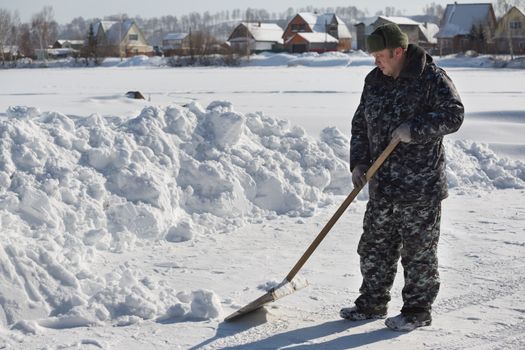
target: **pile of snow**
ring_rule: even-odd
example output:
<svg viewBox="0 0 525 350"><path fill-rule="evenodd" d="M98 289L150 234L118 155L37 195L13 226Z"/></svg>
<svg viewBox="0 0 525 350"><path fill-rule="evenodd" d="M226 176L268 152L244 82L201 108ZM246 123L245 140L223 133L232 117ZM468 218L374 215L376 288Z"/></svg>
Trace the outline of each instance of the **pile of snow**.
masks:
<svg viewBox="0 0 525 350"><path fill-rule="evenodd" d="M329 52L320 54L315 52L308 52L300 54L278 53L280 54L268 53L263 53L256 55L252 55L249 60L244 60L241 65L246 66L298 66L319 67L346 66L351 65L353 61L360 62L366 62L366 64L373 64L373 58L361 52L350 54L338 52Z"/></svg>
<svg viewBox="0 0 525 350"><path fill-rule="evenodd" d="M158 317L207 318L219 315L216 299L212 294L193 292L187 297L155 282L124 266L109 275L99 276L89 267L97 251L128 252L137 242L161 240L180 242L191 240L195 235L228 232L250 221L282 214L293 216L312 216L317 206L331 202L330 193L342 194L348 191L350 182L347 162L335 154L329 143L313 140L302 129L259 113L246 115L235 112L230 102L214 102L206 110L197 104L182 107L175 105L166 108L146 107L136 119L103 118L97 115L74 119L57 112L40 112L34 107L10 107L6 119L0 122L0 222L4 232L0 252L0 276L1 324L8 326L24 320L37 318L39 326L60 327L90 324L111 320L123 323ZM333 144L340 148L341 135L332 129Z"/></svg>
<svg viewBox="0 0 525 350"><path fill-rule="evenodd" d="M525 69L525 57L519 57L509 61L506 66L506 68Z"/></svg>
<svg viewBox="0 0 525 350"><path fill-rule="evenodd" d="M442 57L435 56L434 59L437 64L442 67L458 67L462 68L466 67L473 68L497 68L501 67L506 64L497 60L492 56L488 55L471 56L467 55L458 54L454 54Z"/></svg>
<svg viewBox="0 0 525 350"><path fill-rule="evenodd" d="M302 128L260 113L244 114L235 111L230 102L215 101L205 109L195 102L185 107L174 105L165 108L147 107L135 118L104 118L98 115L72 118L58 112L41 112L35 108L19 106L7 109L7 118L0 122L0 223L2 230L0 257L0 324L31 332L37 332L39 327L61 328L110 322L123 325L154 318L183 320L217 318L221 313L219 298L213 291L199 290L189 291L177 290L126 265L116 267L111 273L99 275L92 265L99 251L127 253L138 243L159 241L182 242L191 241L195 236L228 232L245 224L278 215L312 216L317 208L332 202L334 194L343 195L350 191L351 181L348 169L349 139L335 128L325 128L319 140L309 137ZM446 142L449 157L448 170L451 188L525 188L525 164L499 158L485 145L466 141Z"/></svg>
<svg viewBox="0 0 525 350"><path fill-rule="evenodd" d="M139 67L141 66L146 67L150 66L154 67L165 66L164 59L158 56L150 57L143 55L139 55L123 59L117 58L108 58L104 59L101 65L104 67Z"/></svg>
<svg viewBox="0 0 525 350"><path fill-rule="evenodd" d="M446 143L447 161L447 176L449 187L454 188L469 189L478 188L483 190L502 189L512 188L517 189L525 188L525 163L504 158L499 157L489 148L487 144L463 140L458 140L453 143L451 142Z"/></svg>

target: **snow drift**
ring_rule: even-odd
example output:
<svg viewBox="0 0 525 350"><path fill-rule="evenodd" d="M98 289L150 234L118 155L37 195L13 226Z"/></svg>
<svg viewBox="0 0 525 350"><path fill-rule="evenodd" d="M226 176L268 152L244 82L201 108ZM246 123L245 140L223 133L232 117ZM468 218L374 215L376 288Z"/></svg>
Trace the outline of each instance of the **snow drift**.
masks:
<svg viewBox="0 0 525 350"><path fill-rule="evenodd" d="M304 66L309 67L338 67L361 66L374 66L374 58L362 50L358 50L347 53L337 52L328 52L324 53L308 52L298 54L265 52L251 55L249 58L239 57L234 66L251 67L277 67L281 66L288 67ZM231 65L233 61L227 57L220 55L208 55L196 60L188 56L174 57L149 57L141 55L122 59L107 57L99 64L103 67L170 67L207 66L226 66ZM504 55L499 56L485 55L466 55L461 53L442 56L435 55L434 59L437 64L442 67L498 68L510 68L521 69L525 68L525 58L521 57L514 59ZM94 66L94 61L87 62L83 59L71 58L45 61L35 61L25 58L12 63L12 68L83 68L87 66Z"/></svg>
<svg viewBox="0 0 525 350"><path fill-rule="evenodd" d="M185 106L172 105L166 108L146 107L136 118L70 117L58 112L41 112L37 109L21 106L9 107L6 119L0 122L0 223L4 231L0 254L0 324L34 333L41 327L61 328L111 322L119 326L134 323L143 319L174 320L210 319L221 316L219 296L208 290L176 290L126 266L115 266L110 274L100 275L90 266L99 251L128 252L138 242L162 240L180 242L192 240L196 235L225 233L250 222L279 215L312 216L317 207L331 203L334 195L344 195L350 191L350 175L348 169L349 139L335 128L325 128L319 140L309 137L302 128L260 113L240 114L228 101L215 101L205 109L196 103ZM525 187L525 164L499 158L485 145L467 141L447 142L449 185L462 191Z"/></svg>

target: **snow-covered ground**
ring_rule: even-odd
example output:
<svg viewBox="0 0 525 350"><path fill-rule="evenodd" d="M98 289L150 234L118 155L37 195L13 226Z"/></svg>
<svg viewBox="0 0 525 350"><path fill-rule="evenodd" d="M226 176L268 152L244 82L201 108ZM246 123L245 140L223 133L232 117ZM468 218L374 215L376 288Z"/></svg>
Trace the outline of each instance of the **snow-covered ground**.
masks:
<svg viewBox="0 0 525 350"><path fill-rule="evenodd" d="M343 65L311 59L317 67L263 67L264 63L240 68L198 68L126 67L21 69L1 71L0 106L0 220L3 238L0 251L0 348L17 349L216 349L221 348L272 349L424 348L439 349L522 349L525 345L525 279L521 268L525 262L525 189L525 89L524 70L452 67L447 70L455 82L466 106L466 119L461 131L446 139L450 196L444 203L440 256L442 288L436 302L433 326L406 335L387 331L381 321L350 323L338 319L338 310L356 298L360 281L357 247L367 193L362 193L301 271L312 285L234 323L222 323L222 318L262 294L265 287L280 282L351 189L347 164L350 123L370 64ZM393 292L390 314L398 313L402 280L401 268ZM122 96L129 90L140 90L149 101L130 100Z"/></svg>

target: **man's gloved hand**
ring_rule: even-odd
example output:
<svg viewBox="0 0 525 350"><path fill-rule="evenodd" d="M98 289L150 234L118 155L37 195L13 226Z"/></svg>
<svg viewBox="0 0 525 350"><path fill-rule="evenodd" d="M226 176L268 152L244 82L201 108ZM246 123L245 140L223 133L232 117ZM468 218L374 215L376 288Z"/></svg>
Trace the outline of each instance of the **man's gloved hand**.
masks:
<svg viewBox="0 0 525 350"><path fill-rule="evenodd" d="M368 169L368 166L361 164L357 164L359 165L355 166L352 172L352 181L355 188L364 186L366 182L364 175Z"/></svg>
<svg viewBox="0 0 525 350"><path fill-rule="evenodd" d="M401 142L407 143L411 142L412 138L411 137L410 124L406 123L403 123L397 128L392 132L392 139L399 138Z"/></svg>

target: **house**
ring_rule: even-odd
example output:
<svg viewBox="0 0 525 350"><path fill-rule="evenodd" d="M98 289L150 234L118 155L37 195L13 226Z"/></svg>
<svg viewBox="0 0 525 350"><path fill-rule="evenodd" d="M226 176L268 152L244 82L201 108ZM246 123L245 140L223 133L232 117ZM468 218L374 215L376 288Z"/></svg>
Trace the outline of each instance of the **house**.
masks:
<svg viewBox="0 0 525 350"><path fill-rule="evenodd" d="M492 42L490 42L496 27L496 20L492 4L488 3L483 3L461 4L456 3L452 4L448 4L440 23L440 31L434 36L437 38L440 54L446 54L462 52L469 50L484 51L490 51Z"/></svg>
<svg viewBox="0 0 525 350"><path fill-rule="evenodd" d="M97 21L93 27L93 31L96 39L97 50L101 56L119 57L127 57L137 55L152 55L153 48L147 42L142 32L134 20L127 19L123 21Z"/></svg>
<svg viewBox="0 0 525 350"><path fill-rule="evenodd" d="M420 35L418 45L422 47L431 53L435 50L437 51L438 43L437 45L437 40L435 36L439 31L439 27L437 24L429 22L419 24Z"/></svg>
<svg viewBox="0 0 525 350"><path fill-rule="evenodd" d="M70 40L60 39L56 41L55 42L52 47L54 49L62 49L67 48L80 51L83 48L84 44L84 40Z"/></svg>
<svg viewBox="0 0 525 350"><path fill-rule="evenodd" d="M437 41L433 36L438 32L439 28L436 24L426 22L422 23L418 22L406 17L377 16L368 19L355 25L356 29L357 49L365 51L366 49L366 37L369 35L379 26L390 23L394 23L398 25L402 31L406 33L408 37L409 43L418 45L430 51L437 46Z"/></svg>
<svg viewBox="0 0 525 350"><path fill-rule="evenodd" d="M281 51L283 42L282 36L283 34L283 29L275 23L263 23L259 22L255 23L249 22L242 22L233 31L227 40L229 42L231 49L235 52L246 52L248 49L250 52L277 51Z"/></svg>
<svg viewBox="0 0 525 350"><path fill-rule="evenodd" d="M326 33L321 33L299 32L294 35L285 43L285 47L291 52L299 53L306 52L319 52L319 53L338 50L339 40L330 35Z"/></svg>
<svg viewBox="0 0 525 350"><path fill-rule="evenodd" d="M181 54L189 51L190 46L191 42L190 33L169 33L163 37L162 42L162 49L165 56L172 56L176 54Z"/></svg>
<svg viewBox="0 0 525 350"><path fill-rule="evenodd" d="M405 17L396 17L382 16L378 16L377 20L371 24L374 29L382 25L386 24L393 23L397 24L402 31L407 34L409 43L417 44L419 42L420 34L419 23L409 18Z"/></svg>
<svg viewBox="0 0 525 350"><path fill-rule="evenodd" d="M294 52L315 51L319 52L332 51L341 51L346 52L351 49L352 38L351 34L346 25L339 17L334 14L327 14L319 15L315 13L299 13L291 19L283 33L284 48L290 52ZM334 38L337 42L334 48ZM315 35L307 34L310 33Z"/></svg>
<svg viewBox="0 0 525 350"><path fill-rule="evenodd" d="M0 45L0 61L2 62L15 60L21 57L22 57L18 46L17 45L13 45L3 46Z"/></svg>
<svg viewBox="0 0 525 350"><path fill-rule="evenodd" d="M516 7L512 7L498 22L493 39L498 53L525 54L525 9L521 10Z"/></svg>
<svg viewBox="0 0 525 350"><path fill-rule="evenodd" d="M46 51L47 58L54 59L60 59L70 57L79 57L80 51L75 49L69 48L65 47L67 48L52 48L44 50Z"/></svg>
<svg viewBox="0 0 525 350"><path fill-rule="evenodd" d="M358 23L354 25L356 33L356 49L359 50L366 51L366 37L371 34L375 28L371 25L377 20L378 16L373 17L367 18Z"/></svg>

